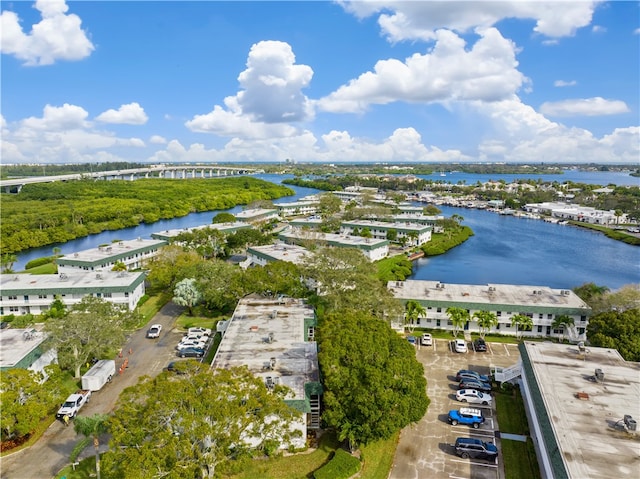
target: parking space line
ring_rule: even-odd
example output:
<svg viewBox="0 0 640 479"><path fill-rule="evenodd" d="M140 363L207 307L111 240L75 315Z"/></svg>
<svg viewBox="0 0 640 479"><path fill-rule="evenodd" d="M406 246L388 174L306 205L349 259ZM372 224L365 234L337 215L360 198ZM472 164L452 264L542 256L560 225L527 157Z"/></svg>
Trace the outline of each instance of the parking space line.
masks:
<svg viewBox="0 0 640 479"><path fill-rule="evenodd" d="M496 468L496 470L498 466L495 464L482 463L469 461L453 459L450 460L453 462L464 463L469 464L475 466L480 466L492 468Z"/></svg>
<svg viewBox="0 0 640 479"><path fill-rule="evenodd" d="M508 348L506 344L503 344L505 351L508 357L509 355L510 357L510 354Z"/></svg>

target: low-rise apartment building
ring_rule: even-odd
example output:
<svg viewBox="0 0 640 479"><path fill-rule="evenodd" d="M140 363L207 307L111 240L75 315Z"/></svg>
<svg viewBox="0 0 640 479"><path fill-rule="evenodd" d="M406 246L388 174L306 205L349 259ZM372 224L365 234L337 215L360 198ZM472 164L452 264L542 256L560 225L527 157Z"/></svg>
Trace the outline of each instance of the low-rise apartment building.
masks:
<svg viewBox="0 0 640 479"><path fill-rule="evenodd" d="M277 203L273 205L277 207L279 215L283 218L293 216L306 215L314 215L318 211L319 205L319 201L310 201L300 201L285 203Z"/></svg>
<svg viewBox="0 0 640 479"><path fill-rule="evenodd" d="M303 300L291 298L271 299L253 295L240 300L232 317L228 322L221 342L211 365L212 369L230 368L236 366L245 366L269 388L279 384L290 388L293 394L286 402L300 414L291 428L301 431L300 437L294 439L292 445L296 448L306 448L307 430L320 429L320 413L322 390L317 355L317 345L314 339L317 322L314 309ZM286 449L288 445L283 443L282 448Z"/></svg>
<svg viewBox="0 0 640 479"><path fill-rule="evenodd" d="M432 227L428 225L413 224L400 222L394 223L378 221L364 220L359 220L355 221L346 221L341 223L340 230L341 234L353 235L356 231L360 232L366 229L370 232L373 238L378 239L387 239L390 230L396 231L397 238L396 241L406 241L407 246L419 246L428 242L431 238Z"/></svg>
<svg viewBox="0 0 640 479"><path fill-rule="evenodd" d="M471 318L476 311L489 311L496 315L499 323L489 332L528 337L563 337L574 341L585 340L588 321L592 309L571 290L548 288L550 287L500 284L478 285L454 284L423 280L389 281L388 286L396 298L405 302L412 300L419 302L426 311L426 317L419 318L417 327L451 330L455 329L446 311L449 306L468 310ZM511 318L519 314L531 317L533 324L532 330L527 331L518 330L511 322ZM574 320L574 325L554 329L553 324L555 317L565 314ZM476 321L470 320L465 324L464 329L473 332L480 332Z"/></svg>
<svg viewBox="0 0 640 479"><path fill-rule="evenodd" d="M0 371L4 371L12 369L26 369L42 374L46 379L45 367L57 361L57 354L55 349L48 349L43 348L43 344L47 337L46 333L42 332L42 324L37 327L31 327L27 329L9 328L0 330Z"/></svg>
<svg viewBox="0 0 640 479"><path fill-rule="evenodd" d="M49 310L52 303L56 298L60 299L65 306L69 307L78 303L87 295L98 297L117 305L133 310L145 293L145 272L114 272L110 271L96 272L76 271L52 275L14 274L0 274L0 316L11 315L23 315L28 314L39 315Z"/></svg>
<svg viewBox="0 0 640 479"><path fill-rule="evenodd" d="M560 202L544 202L542 203L532 203L524 205L523 209L528 212L547 215L564 220L570 220L599 225L610 225L614 224L625 223L629 221L628 217L625 213L617 217L614 210L599 210L591 207L583 206Z"/></svg>
<svg viewBox="0 0 640 479"><path fill-rule="evenodd" d="M344 248L352 248L361 251L369 261L376 261L387 257L389 252L389 241L380 239L334 234L323 233L315 231L307 231L295 228L290 228L279 234L279 239L285 243L290 244L296 244L304 246L307 244L313 244L317 246L328 246Z"/></svg>
<svg viewBox="0 0 640 479"><path fill-rule="evenodd" d="M100 271L111 270L116 263L123 263L128 270L132 270L144 268L147 261L158 254L161 247L167 244L166 240L137 238L136 240L120 241L90 249L65 255L56 260L59 273L69 273L79 271Z"/></svg>
<svg viewBox="0 0 640 479"><path fill-rule="evenodd" d="M276 261L287 261L297 265L303 264L305 259L309 257L311 253L304 247L294 244L276 243L276 244L257 246L252 246L247 248L247 258L246 265L264 266L268 263Z"/></svg>
<svg viewBox="0 0 640 479"><path fill-rule="evenodd" d="M243 222L236 221L238 222L226 223L215 223L198 226L196 227L166 230L157 232L151 234L152 238L169 242L182 233L187 233L199 230L206 229L216 230L224 234L234 233L243 229L251 229L253 225Z"/></svg>
<svg viewBox="0 0 640 479"><path fill-rule="evenodd" d="M258 224L267 222L279 218L278 209L269 209L258 208L254 209L248 209L234 214L237 220L241 222Z"/></svg>

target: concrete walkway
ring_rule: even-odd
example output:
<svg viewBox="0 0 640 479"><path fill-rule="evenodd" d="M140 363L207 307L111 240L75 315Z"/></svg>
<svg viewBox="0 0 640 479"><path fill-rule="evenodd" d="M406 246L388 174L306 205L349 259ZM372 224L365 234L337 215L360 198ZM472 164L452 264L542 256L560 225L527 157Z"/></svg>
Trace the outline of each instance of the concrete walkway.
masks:
<svg viewBox="0 0 640 479"><path fill-rule="evenodd" d="M180 334L171 332L176 319L184 309L169 302L155 315L150 324L159 323L163 325L163 332L158 340L146 339L146 327L132 334L123 349L123 358L116 358L116 367L119 368L125 358L129 359L128 366L122 375L118 375L108 384L93 394L90 401L81 410L80 415L87 416L99 413L110 413L115 407L120 394L124 389L137 383L139 377L144 375L155 376L175 357L174 347ZM5 479L42 479L55 477L62 468L70 464L69 459L71 452L81 437L76 434L71 423L67 428L59 421L55 421L35 444L28 448L0 458L0 478ZM89 445L79 457L87 457L94 454L93 446ZM102 447L106 449L106 437Z"/></svg>

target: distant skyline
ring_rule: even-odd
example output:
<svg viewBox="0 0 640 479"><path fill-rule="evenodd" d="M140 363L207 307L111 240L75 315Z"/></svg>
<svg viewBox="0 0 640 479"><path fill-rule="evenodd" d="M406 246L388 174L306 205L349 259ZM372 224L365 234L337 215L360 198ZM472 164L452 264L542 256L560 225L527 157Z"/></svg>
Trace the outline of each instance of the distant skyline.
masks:
<svg viewBox="0 0 640 479"><path fill-rule="evenodd" d="M222 2L208 1L86 1L41 0L1 2L1 163L174 162L272 162L290 160L300 162L479 162L640 164L640 1L605 2L568 0L519 2L457 1Z"/></svg>

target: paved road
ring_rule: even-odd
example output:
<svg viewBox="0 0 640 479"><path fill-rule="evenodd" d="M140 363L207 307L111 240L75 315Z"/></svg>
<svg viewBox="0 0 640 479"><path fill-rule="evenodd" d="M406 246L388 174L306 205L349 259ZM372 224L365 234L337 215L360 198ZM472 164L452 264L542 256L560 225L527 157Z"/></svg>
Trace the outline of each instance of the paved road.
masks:
<svg viewBox="0 0 640 479"><path fill-rule="evenodd" d="M116 368L119 368L123 361L128 358L128 366L124 372L116 377L100 391L94 393L89 403L84 406L79 415L92 415L98 413L108 413L112 411L122 390L137 383L139 377L145 375L156 376L175 356L175 346L182 334L174 329L175 320L180 314L183 308L168 302L149 324L159 323L164 326L159 339L151 340L146 338L146 328L141 329L130 336L123 350L123 358L116 358ZM5 479L20 479L49 478L53 477L65 466L69 464L69 457L74 447L81 438L75 434L72 423L68 428L59 421L55 421L35 445L0 459L0 478ZM82 457L93 454L93 447L89 446L83 453Z"/></svg>

